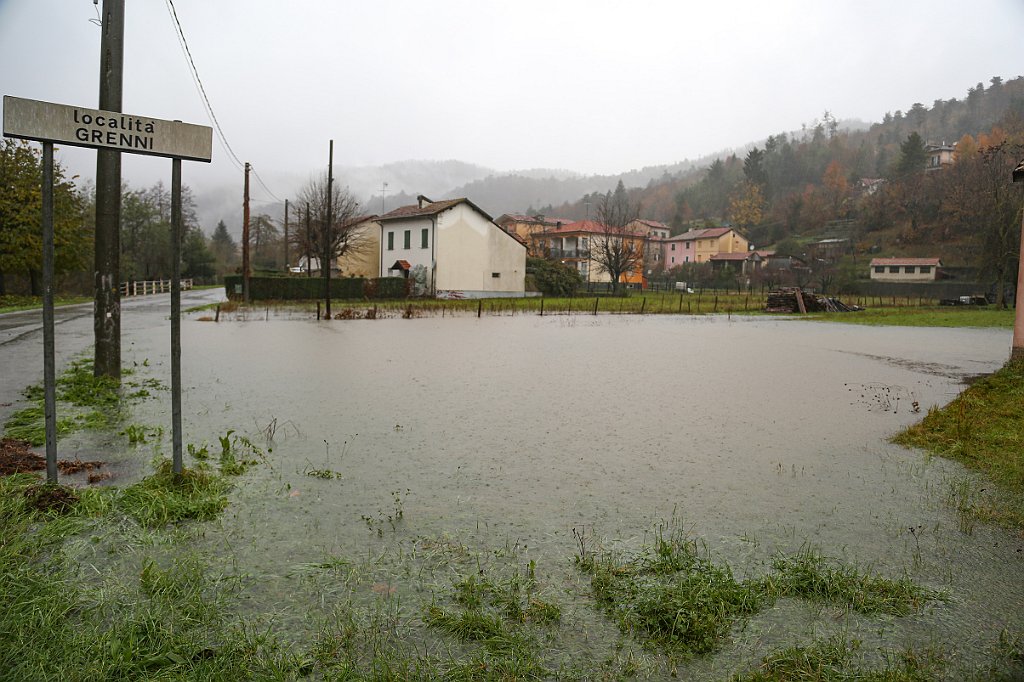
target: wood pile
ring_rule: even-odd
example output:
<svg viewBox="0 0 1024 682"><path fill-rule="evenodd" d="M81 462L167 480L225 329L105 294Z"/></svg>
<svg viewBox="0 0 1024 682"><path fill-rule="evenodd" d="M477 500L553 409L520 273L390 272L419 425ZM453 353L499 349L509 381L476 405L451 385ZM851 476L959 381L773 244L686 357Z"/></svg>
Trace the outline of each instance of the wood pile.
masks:
<svg viewBox="0 0 1024 682"><path fill-rule="evenodd" d="M785 288L769 292L764 312L794 314L812 312L850 312L862 310L860 306L846 304L836 298L805 292L799 288Z"/></svg>

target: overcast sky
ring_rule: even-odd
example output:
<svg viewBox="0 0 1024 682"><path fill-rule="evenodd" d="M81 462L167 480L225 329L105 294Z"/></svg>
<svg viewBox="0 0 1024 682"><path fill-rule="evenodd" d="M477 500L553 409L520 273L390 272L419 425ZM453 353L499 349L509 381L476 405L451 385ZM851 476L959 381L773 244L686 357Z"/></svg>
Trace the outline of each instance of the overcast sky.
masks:
<svg viewBox="0 0 1024 682"><path fill-rule="evenodd" d="M252 162L273 191L283 198L295 190L289 183L326 166L328 139L335 139L335 166L373 165L407 159L456 159L504 170L543 167L609 173L683 160L798 128L829 110L839 119L880 120L885 112L966 95L967 88L997 75L1009 80L1024 72L1020 46L1024 30L1024 0L692 1L514 0L352 1L342 0L173 0L184 33L217 118L238 158ZM0 0L0 94L92 107L98 106L99 30L93 0ZM165 0L126 0L124 112L210 125L180 46ZM235 181L242 175L216 139L213 164L186 163L184 181L194 187ZM125 155L124 179L138 187L169 178L169 161ZM86 178L95 174L94 151L63 149L59 159Z"/></svg>

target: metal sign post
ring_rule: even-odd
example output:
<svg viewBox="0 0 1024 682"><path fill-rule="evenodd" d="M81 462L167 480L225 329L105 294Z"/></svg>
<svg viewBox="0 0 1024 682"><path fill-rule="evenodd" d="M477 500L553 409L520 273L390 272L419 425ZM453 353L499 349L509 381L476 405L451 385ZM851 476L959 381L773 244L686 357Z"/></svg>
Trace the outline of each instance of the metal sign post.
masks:
<svg viewBox="0 0 1024 682"><path fill-rule="evenodd" d="M171 340L173 471L182 472L182 454L180 344L180 258L182 223L181 196L181 159L210 162L212 155L212 128L175 121L24 99L4 95L3 134L8 137L40 141L43 145L42 220L43 252L44 404L46 439L47 483L57 483L56 448L55 348L53 303L54 295L53 157L53 143L172 158L172 224L170 237L172 245Z"/></svg>

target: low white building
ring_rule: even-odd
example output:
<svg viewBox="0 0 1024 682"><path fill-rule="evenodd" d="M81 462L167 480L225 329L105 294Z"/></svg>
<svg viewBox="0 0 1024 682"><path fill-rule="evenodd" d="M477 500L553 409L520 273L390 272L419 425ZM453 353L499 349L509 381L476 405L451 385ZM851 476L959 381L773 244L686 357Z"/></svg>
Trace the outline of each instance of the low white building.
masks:
<svg viewBox="0 0 1024 682"><path fill-rule="evenodd" d="M435 202L421 195L417 204L398 208L381 217L380 272L385 276L425 277L424 286L431 295L450 298L518 297L525 296L526 246L496 224L490 216L466 198L453 199Z"/></svg>
<svg viewBox="0 0 1024 682"><path fill-rule="evenodd" d="M873 258L870 263L870 279L880 281L903 282L919 282L936 280L942 264L940 258L905 258L891 257L889 258Z"/></svg>

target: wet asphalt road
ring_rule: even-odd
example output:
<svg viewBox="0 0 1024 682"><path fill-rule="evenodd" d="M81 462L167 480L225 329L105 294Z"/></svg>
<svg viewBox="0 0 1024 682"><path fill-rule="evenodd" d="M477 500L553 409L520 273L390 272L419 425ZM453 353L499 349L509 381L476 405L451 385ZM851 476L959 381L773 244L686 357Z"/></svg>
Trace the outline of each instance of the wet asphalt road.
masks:
<svg viewBox="0 0 1024 682"><path fill-rule="evenodd" d="M26 386L41 382L43 377L43 352L42 309L0 314L0 424L18 407L22 392ZM87 303L55 308L55 353L57 372L61 371L71 359L91 348L93 341L93 304ZM153 295L122 299L122 349L126 344L127 330L135 328L165 326L169 337L170 294ZM223 288L182 291L182 309L224 300Z"/></svg>

